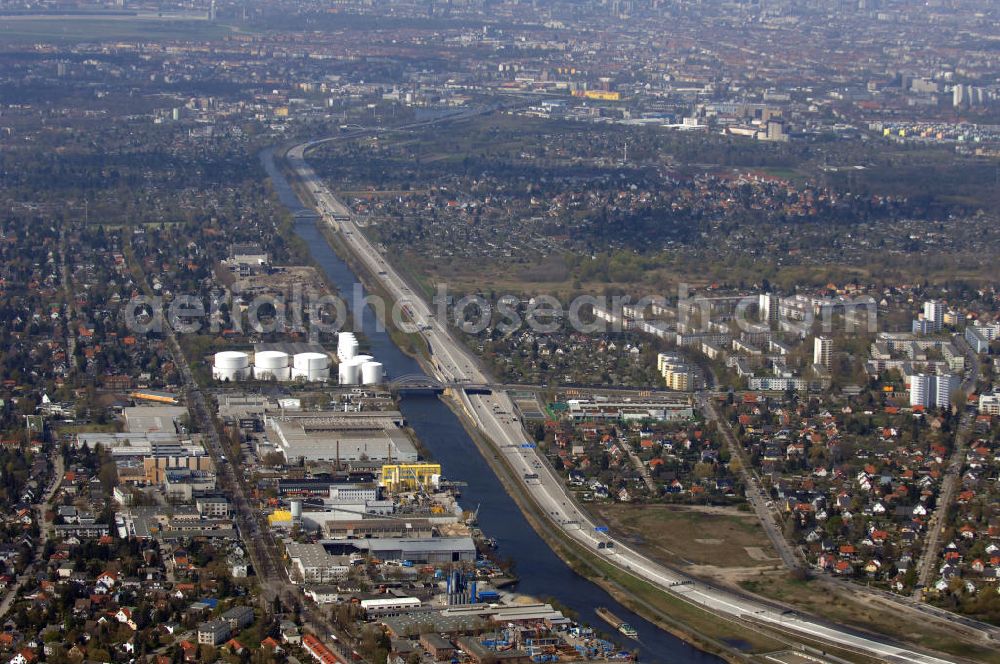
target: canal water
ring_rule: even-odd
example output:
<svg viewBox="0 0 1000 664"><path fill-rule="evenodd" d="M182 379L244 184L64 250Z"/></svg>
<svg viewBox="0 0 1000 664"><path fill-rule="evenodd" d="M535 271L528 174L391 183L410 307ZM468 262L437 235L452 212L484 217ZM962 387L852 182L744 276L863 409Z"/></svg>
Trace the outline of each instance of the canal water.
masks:
<svg viewBox="0 0 1000 664"><path fill-rule="evenodd" d="M500 556L513 558L519 580L516 590L540 599L552 598L576 612L580 621L606 632L613 632L609 625L595 615L594 608L604 606L636 628L639 634L638 643L619 636L615 640L622 649L640 651L640 661L672 664L717 663L723 660L699 650L655 626L624 607L598 586L572 570L555 554L530 525L482 456L457 417L440 399L431 395L407 395L401 399L400 409L423 444L430 450L446 476L469 483L463 488L462 503L466 509L479 509L479 524L487 536L497 538ZM316 263L345 298L350 300L358 279L330 247L311 217L296 221L295 231L307 244ZM390 377L423 372L416 360L404 354L378 325L373 311L367 306L362 313L362 327L372 355L383 364ZM272 148L261 152L261 160L283 204L294 213L304 208L274 162Z"/></svg>

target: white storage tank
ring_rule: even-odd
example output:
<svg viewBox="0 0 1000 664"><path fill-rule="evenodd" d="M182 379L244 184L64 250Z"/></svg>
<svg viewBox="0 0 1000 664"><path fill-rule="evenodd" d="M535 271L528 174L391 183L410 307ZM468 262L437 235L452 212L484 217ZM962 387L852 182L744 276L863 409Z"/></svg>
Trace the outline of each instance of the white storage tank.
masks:
<svg viewBox="0 0 1000 664"><path fill-rule="evenodd" d="M212 374L214 379L224 381L237 381L246 380L249 376L250 372L249 363L249 357L247 353L239 351L222 351L215 354Z"/></svg>
<svg viewBox="0 0 1000 664"><path fill-rule="evenodd" d="M343 362L356 356L359 346L358 341L354 333L350 332L341 332L338 336L338 346L337 351L338 359Z"/></svg>
<svg viewBox="0 0 1000 664"><path fill-rule="evenodd" d="M338 377L340 385L356 385L360 384L361 376L360 365L348 361L340 364L338 370Z"/></svg>
<svg viewBox="0 0 1000 664"><path fill-rule="evenodd" d="M282 368L262 368L256 365L253 369L254 378L258 380L274 380L282 382L291 380L291 368L286 366Z"/></svg>
<svg viewBox="0 0 1000 664"><path fill-rule="evenodd" d="M324 381L329 379L330 371L329 372L330 360L329 356L324 353L313 352L297 353L293 359L292 379L303 378L308 381Z"/></svg>
<svg viewBox="0 0 1000 664"><path fill-rule="evenodd" d="M363 385L376 385L382 383L384 376L383 365L375 361L366 361L361 367L361 377Z"/></svg>
<svg viewBox="0 0 1000 664"><path fill-rule="evenodd" d="M255 354L254 362L255 366L264 369L271 369L284 368L289 366L289 355L281 351L260 351Z"/></svg>
<svg viewBox="0 0 1000 664"><path fill-rule="evenodd" d="M358 349L358 344L356 341L348 345L341 350L338 350L338 355L342 362L351 359L357 355Z"/></svg>
<svg viewBox="0 0 1000 664"><path fill-rule="evenodd" d="M302 515L302 501L297 499L290 501L290 510L292 521L295 522L301 521Z"/></svg>
<svg viewBox="0 0 1000 664"><path fill-rule="evenodd" d="M280 351L260 351L255 354L254 361L254 377L263 380L275 379L273 380L285 381L289 380L291 376L291 371L289 365L290 359L288 354Z"/></svg>
<svg viewBox="0 0 1000 664"><path fill-rule="evenodd" d="M329 368L330 362L329 356L324 353L314 352L299 353L294 356L293 363L294 368L301 370L320 370Z"/></svg>

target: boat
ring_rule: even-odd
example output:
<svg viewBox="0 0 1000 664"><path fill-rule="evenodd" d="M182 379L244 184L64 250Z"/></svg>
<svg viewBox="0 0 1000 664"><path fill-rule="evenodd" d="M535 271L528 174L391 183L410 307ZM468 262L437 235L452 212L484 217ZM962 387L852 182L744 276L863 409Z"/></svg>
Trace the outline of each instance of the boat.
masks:
<svg viewBox="0 0 1000 664"><path fill-rule="evenodd" d="M608 609L604 607L596 607L595 612L599 617L607 622L617 629L620 633L629 638L634 639L638 639L638 634L637 630L626 622L620 619Z"/></svg>

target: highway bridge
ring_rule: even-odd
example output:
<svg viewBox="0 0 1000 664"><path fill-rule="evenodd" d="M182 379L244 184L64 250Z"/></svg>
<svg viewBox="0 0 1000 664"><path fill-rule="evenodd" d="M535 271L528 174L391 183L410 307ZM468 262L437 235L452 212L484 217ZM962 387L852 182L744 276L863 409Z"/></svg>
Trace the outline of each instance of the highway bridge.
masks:
<svg viewBox="0 0 1000 664"><path fill-rule="evenodd" d="M439 393L449 390L462 390L474 394L488 394L495 390L502 390L513 389L511 386L497 383L474 383L466 381L446 381L424 374L407 374L391 380L385 385L393 392L432 392Z"/></svg>

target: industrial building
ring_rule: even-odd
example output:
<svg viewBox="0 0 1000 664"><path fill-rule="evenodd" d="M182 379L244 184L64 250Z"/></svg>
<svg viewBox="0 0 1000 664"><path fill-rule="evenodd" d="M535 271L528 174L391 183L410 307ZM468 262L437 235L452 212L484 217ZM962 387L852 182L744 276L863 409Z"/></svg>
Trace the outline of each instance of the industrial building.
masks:
<svg viewBox="0 0 1000 664"><path fill-rule="evenodd" d="M654 420L664 421L693 418L693 409L688 399L655 399L647 398L630 401L613 401L599 398L591 399L575 399L567 400L568 414L573 420L614 420L631 421Z"/></svg>
<svg viewBox="0 0 1000 664"><path fill-rule="evenodd" d="M427 633L450 634L471 633L482 630L482 624L504 625L511 624L528 626L542 623L552 629L558 630L568 628L572 621L549 604L522 604L511 606L501 606L494 604L478 603L461 606L450 606L446 609L402 615L381 621L392 638L415 637Z"/></svg>
<svg viewBox="0 0 1000 664"><path fill-rule="evenodd" d="M152 390L134 390L129 395L129 397L138 401L148 401L156 403L175 405L178 403L177 395L171 392Z"/></svg>
<svg viewBox="0 0 1000 664"><path fill-rule="evenodd" d="M93 450L99 444L114 457L140 457L152 454L153 446L157 444L170 445L194 445L191 441L182 442L180 436L174 433L164 432L142 432L136 433L124 432L116 433L94 432L80 432L75 437L75 446L79 448L85 446Z"/></svg>
<svg viewBox="0 0 1000 664"><path fill-rule="evenodd" d="M348 472L336 473L331 476L326 476L303 478L280 478L277 483L277 488L279 496L311 496L324 497L329 495L330 487L335 484L352 483L374 483L376 474L365 471L361 472L352 471Z"/></svg>
<svg viewBox="0 0 1000 664"><path fill-rule="evenodd" d="M388 597L386 598L380 598L364 599L359 603L369 619L397 615L421 609L422 602L417 597Z"/></svg>
<svg viewBox="0 0 1000 664"><path fill-rule="evenodd" d="M197 495L202 496L213 493L216 489L217 476L213 471L201 470L193 470L186 467L175 467L163 469L157 469L154 465L147 468L144 463L142 477L146 484L152 483L157 475L162 476L163 491L169 500L189 502ZM124 483L128 483L122 472L122 466L118 465L119 480Z"/></svg>
<svg viewBox="0 0 1000 664"><path fill-rule="evenodd" d="M464 653L468 660L474 664L482 664L495 662L499 664L532 664L533 659L526 651L514 648L504 650L499 652L492 648L486 646L477 639L470 637L459 637L457 641L460 650Z"/></svg>
<svg viewBox="0 0 1000 664"><path fill-rule="evenodd" d="M380 560L408 560L415 563L440 564L455 562L474 562L476 558L476 548L471 536L455 537L407 538L362 539L350 540L327 540L323 543L328 549L336 552L347 553L361 552Z"/></svg>
<svg viewBox="0 0 1000 664"><path fill-rule="evenodd" d="M126 484L161 484L167 480L168 471L179 470L195 471L209 475L206 486L215 487L214 465L210 456L200 443L189 440L182 440L176 433L118 433L84 432L77 435L75 441L77 447L87 446L91 450L99 445L110 453L118 468L119 481Z"/></svg>
<svg viewBox="0 0 1000 664"><path fill-rule="evenodd" d="M175 433L179 432L178 421L189 414L186 407L165 405L163 406L144 406L128 407L123 409L123 415L126 431L130 433L154 433L158 432Z"/></svg>
<svg viewBox="0 0 1000 664"><path fill-rule="evenodd" d="M380 485L392 492L415 490L419 487L428 488L434 487L441 478L441 464L387 464L382 467Z"/></svg>
<svg viewBox="0 0 1000 664"><path fill-rule="evenodd" d="M349 562L345 559L329 554L322 544L305 544L289 540L285 542L285 548L294 569L305 583L327 583L341 580L347 577L350 569Z"/></svg>
<svg viewBox="0 0 1000 664"><path fill-rule="evenodd" d="M225 519L230 517L231 510L228 498L221 496L205 496L198 498L195 502L198 512L203 516L210 518L218 518Z"/></svg>
<svg viewBox="0 0 1000 664"><path fill-rule="evenodd" d="M214 473L215 469L212 459L201 445L180 445L154 444L150 454L143 457L143 465L146 482L152 484L160 484L166 480L168 471L176 469Z"/></svg>
<svg viewBox="0 0 1000 664"><path fill-rule="evenodd" d="M289 461L299 459L306 461L354 461L369 460L379 462L392 462L415 463L419 456L416 448L403 428L403 418L399 412L369 412L349 413L326 411L325 412L291 413L268 417L267 424L275 439L276 446Z"/></svg>
<svg viewBox="0 0 1000 664"><path fill-rule="evenodd" d="M372 500L318 505L309 505L310 510L306 511L301 500L291 500L288 510L277 509L267 516L270 527L289 529L296 525L310 531L322 531L332 533L341 533L352 530L370 532L395 532L390 530L375 528L341 528L338 524L371 518L372 524L380 524L395 513L395 503L390 500ZM409 531L403 531L400 536L414 536ZM330 535L335 538L340 535Z"/></svg>
<svg viewBox="0 0 1000 664"><path fill-rule="evenodd" d="M357 518L353 520L328 520L322 523L322 531L325 538L333 540L383 538L401 538L405 537L424 538L432 537L434 533L434 526L429 519L421 518L412 518L408 514L406 518Z"/></svg>
<svg viewBox="0 0 1000 664"><path fill-rule="evenodd" d="M375 484L359 483L331 483L326 497L324 498L324 502L328 504L344 504L361 503L379 500L380 496L379 488Z"/></svg>

